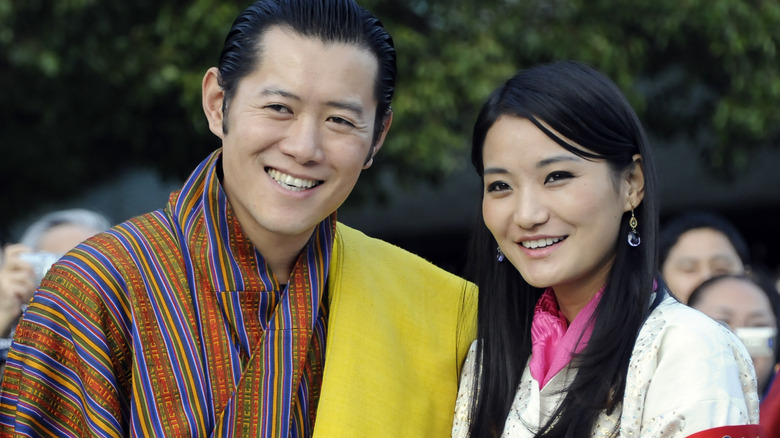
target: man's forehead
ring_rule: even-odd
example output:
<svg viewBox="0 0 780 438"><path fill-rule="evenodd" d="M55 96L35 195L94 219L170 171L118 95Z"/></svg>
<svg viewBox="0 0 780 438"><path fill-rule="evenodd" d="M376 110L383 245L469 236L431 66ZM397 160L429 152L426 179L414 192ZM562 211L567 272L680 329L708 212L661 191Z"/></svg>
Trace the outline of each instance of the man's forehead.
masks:
<svg viewBox="0 0 780 438"><path fill-rule="evenodd" d="M334 96L327 99L350 110L359 110L353 106L357 101L367 99L376 100L376 81L380 70L377 56L361 44L335 41L327 42L315 36L306 36L287 28L275 26L265 32L259 45L254 66L247 76L271 76L272 80L260 90L256 89L252 92L283 95L292 98L300 98L299 90L305 89L307 85L327 84L327 89L321 92ZM345 98L345 92L351 96Z"/></svg>
<svg viewBox="0 0 780 438"><path fill-rule="evenodd" d="M378 66L379 61L376 53L373 52L367 44L361 43L353 39L347 40L330 36L326 37L313 33L309 34L301 32L286 24L276 24L269 27L259 34L256 46L258 53L258 61L262 58L264 54L273 44L281 39L289 39L298 40L302 43L315 43L321 45L327 50L336 46L343 46L351 48L365 55L369 55Z"/></svg>

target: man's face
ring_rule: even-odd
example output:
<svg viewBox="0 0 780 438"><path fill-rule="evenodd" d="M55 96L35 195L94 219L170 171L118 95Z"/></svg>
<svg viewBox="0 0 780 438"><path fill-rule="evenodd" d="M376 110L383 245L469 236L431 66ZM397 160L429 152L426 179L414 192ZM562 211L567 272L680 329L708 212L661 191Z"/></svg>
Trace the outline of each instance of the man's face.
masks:
<svg viewBox="0 0 780 438"><path fill-rule="evenodd" d="M256 69L241 80L227 110L227 134L211 123L211 130L223 139L223 185L233 208L245 232L262 252L264 245L304 245L316 225L338 208L351 192L362 170L371 166L371 158L385 138L382 134L372 150L372 141L377 103L373 93L378 66L376 58L370 51L348 44L323 42L315 38L307 38L285 28L274 27L264 33L260 58Z"/></svg>

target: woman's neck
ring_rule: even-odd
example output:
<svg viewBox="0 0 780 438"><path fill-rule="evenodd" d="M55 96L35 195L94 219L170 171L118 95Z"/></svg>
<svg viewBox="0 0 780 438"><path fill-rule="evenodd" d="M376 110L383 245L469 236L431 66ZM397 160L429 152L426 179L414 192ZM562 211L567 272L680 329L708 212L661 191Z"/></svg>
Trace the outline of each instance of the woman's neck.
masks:
<svg viewBox="0 0 780 438"><path fill-rule="evenodd" d="M610 259L594 272L582 278L577 279L564 284L553 285L552 288L558 302L560 309L570 324L572 322L587 303L603 288L607 281L611 269L614 263L614 254Z"/></svg>
<svg viewBox="0 0 780 438"><path fill-rule="evenodd" d="M573 321L582 310L604 286L598 286L586 289L573 290L563 287L554 287L553 290L560 310L569 324Z"/></svg>

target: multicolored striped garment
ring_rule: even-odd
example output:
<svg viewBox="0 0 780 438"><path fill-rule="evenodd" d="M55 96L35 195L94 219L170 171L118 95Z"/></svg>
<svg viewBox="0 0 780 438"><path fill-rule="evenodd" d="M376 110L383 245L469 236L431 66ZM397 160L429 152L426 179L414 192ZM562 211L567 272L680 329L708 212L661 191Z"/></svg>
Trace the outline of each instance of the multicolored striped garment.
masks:
<svg viewBox="0 0 780 438"><path fill-rule="evenodd" d="M476 331L476 287L404 250L328 219L321 224L298 262L289 291L283 292L235 221L217 179L218 151L203 163L165 209L132 220L77 247L52 269L20 326L9 360L0 400L0 437L15 435L72 437L153 436L230 436L424 438L449 436L462 364Z"/></svg>
<svg viewBox="0 0 780 438"><path fill-rule="evenodd" d="M219 164L219 153L214 153L197 168L180 193L173 193L168 208L135 218L79 246L60 261L46 278L19 328L7 367L0 408L3 434L70 436L177 436L305 437L312 436L325 358L327 311L323 298L336 225L335 214L319 225L294 267L288 286L279 284L249 240L242 234L214 170Z"/></svg>

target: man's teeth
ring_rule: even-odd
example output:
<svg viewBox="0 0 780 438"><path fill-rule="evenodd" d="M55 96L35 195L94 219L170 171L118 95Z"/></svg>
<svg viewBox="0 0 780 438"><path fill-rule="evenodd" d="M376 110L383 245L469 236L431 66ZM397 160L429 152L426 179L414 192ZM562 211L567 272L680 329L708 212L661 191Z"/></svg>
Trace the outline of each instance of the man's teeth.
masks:
<svg viewBox="0 0 780 438"><path fill-rule="evenodd" d="M554 238L545 238L537 240L527 241L522 241L521 244L525 247L531 249L542 248L553 244L563 240L563 237L558 237Z"/></svg>
<svg viewBox="0 0 780 438"><path fill-rule="evenodd" d="M285 188L292 191L302 191L318 185L318 181L301 179L280 172L274 169L270 169L266 172L280 185Z"/></svg>

